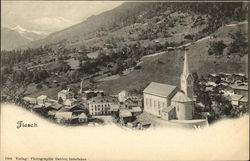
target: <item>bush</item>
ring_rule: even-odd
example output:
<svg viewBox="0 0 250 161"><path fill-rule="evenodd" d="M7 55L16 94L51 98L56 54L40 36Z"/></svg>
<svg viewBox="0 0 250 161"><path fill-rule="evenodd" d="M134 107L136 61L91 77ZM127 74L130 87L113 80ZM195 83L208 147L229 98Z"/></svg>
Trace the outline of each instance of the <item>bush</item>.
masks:
<svg viewBox="0 0 250 161"><path fill-rule="evenodd" d="M42 89L43 88L42 84L39 84L35 87L38 89Z"/></svg>
<svg viewBox="0 0 250 161"><path fill-rule="evenodd" d="M226 47L226 46L223 41L218 41L216 42L212 42L210 43L210 47L208 51L209 56L210 55L214 55L213 54L217 56L220 55L224 54L223 53L223 51Z"/></svg>
<svg viewBox="0 0 250 161"><path fill-rule="evenodd" d="M194 36L195 35L193 35L187 34L189 35L185 35L184 38L185 39L193 40Z"/></svg>

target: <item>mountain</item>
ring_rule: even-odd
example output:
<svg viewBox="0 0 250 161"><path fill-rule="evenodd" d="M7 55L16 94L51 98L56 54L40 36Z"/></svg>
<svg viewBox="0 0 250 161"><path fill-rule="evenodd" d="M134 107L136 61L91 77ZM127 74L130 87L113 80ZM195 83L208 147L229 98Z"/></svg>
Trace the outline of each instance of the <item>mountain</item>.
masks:
<svg viewBox="0 0 250 161"><path fill-rule="evenodd" d="M30 47L35 48L44 45L49 45L53 47L72 48L78 48L83 45L92 46L98 46L102 48L100 44L104 44L108 37L121 37L127 40L124 41L132 41L128 39L137 39L138 35L149 32L152 35L156 34L151 39L164 32L166 38L169 28L173 27L182 28L178 26L183 26L179 20L180 19L184 20L182 16L187 16L187 18L192 18L191 23L197 22L193 28L198 27L197 33L198 32L204 29L204 32L209 33L213 32L221 26L221 25L229 23L232 21L245 19L244 14L246 10L243 3L212 3L208 2L198 3L192 3L188 2L180 3L149 2L145 3L141 2L127 2L116 8L98 15L91 16L87 20L63 30L51 34L42 40L35 41L24 47ZM206 28L199 28L202 24L206 25ZM177 13L173 16L169 17L173 12ZM135 26L137 29L135 32ZM132 36L133 34L133 38L129 38ZM134 32L134 34L130 33Z"/></svg>
<svg viewBox="0 0 250 161"><path fill-rule="evenodd" d="M18 32L4 27L1 27L1 50L11 50L16 48L20 46L22 46L27 44L32 41L28 39L19 34Z"/></svg>
<svg viewBox="0 0 250 161"><path fill-rule="evenodd" d="M46 37L47 35L48 34L37 31L32 31L25 29L22 27L18 25L15 27L11 29L15 31L16 31L21 35L26 38L32 41L35 41Z"/></svg>

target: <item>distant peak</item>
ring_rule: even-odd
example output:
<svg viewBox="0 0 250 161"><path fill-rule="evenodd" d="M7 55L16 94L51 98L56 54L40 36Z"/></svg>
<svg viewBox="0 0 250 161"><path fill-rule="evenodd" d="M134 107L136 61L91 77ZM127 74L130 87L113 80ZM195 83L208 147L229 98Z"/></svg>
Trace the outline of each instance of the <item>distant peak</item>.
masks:
<svg viewBox="0 0 250 161"><path fill-rule="evenodd" d="M20 33L21 31L21 33L26 32L28 31L19 25L18 25L13 28L11 29L14 30Z"/></svg>
<svg viewBox="0 0 250 161"><path fill-rule="evenodd" d="M11 29L14 30L21 34L28 33L28 32L33 33L40 35L44 35L45 36L49 34L50 33L40 31L30 30L24 28L19 25L16 26Z"/></svg>

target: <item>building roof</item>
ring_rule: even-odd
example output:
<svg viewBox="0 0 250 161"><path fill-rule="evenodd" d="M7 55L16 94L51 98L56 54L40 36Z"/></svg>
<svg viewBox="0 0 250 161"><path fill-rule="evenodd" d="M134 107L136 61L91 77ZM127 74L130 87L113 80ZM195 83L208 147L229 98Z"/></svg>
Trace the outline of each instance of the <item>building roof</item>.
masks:
<svg viewBox="0 0 250 161"><path fill-rule="evenodd" d="M240 102L248 102L248 97L244 96L244 97L240 99Z"/></svg>
<svg viewBox="0 0 250 161"><path fill-rule="evenodd" d="M45 95L41 95L38 97L36 98L42 100L47 98L47 96Z"/></svg>
<svg viewBox="0 0 250 161"><path fill-rule="evenodd" d="M238 101L244 96L240 95L234 94L230 96L232 101Z"/></svg>
<svg viewBox="0 0 250 161"><path fill-rule="evenodd" d="M73 119L78 118L82 119L86 118L87 120L87 117L85 113L81 113L80 115L72 115L72 117Z"/></svg>
<svg viewBox="0 0 250 161"><path fill-rule="evenodd" d="M62 118L67 119L73 118L72 117L72 112L56 112L55 114L55 118L64 119Z"/></svg>
<svg viewBox="0 0 250 161"><path fill-rule="evenodd" d="M36 103L36 98L30 97L25 97L23 98L26 102L27 101L31 103Z"/></svg>
<svg viewBox="0 0 250 161"><path fill-rule="evenodd" d="M128 110L122 110L119 112L119 116L122 117L131 117L132 115L132 113Z"/></svg>
<svg viewBox="0 0 250 161"><path fill-rule="evenodd" d="M142 109L139 107L132 107L132 112L142 112Z"/></svg>
<svg viewBox="0 0 250 161"><path fill-rule="evenodd" d="M177 102L192 102L192 100L182 92L177 92L172 99L172 101Z"/></svg>
<svg viewBox="0 0 250 161"><path fill-rule="evenodd" d="M233 88L233 89L244 90L248 90L248 86L242 86L234 85L229 86Z"/></svg>
<svg viewBox="0 0 250 161"><path fill-rule="evenodd" d="M117 111L119 109L119 105L117 104L111 104L110 108L112 109L110 110Z"/></svg>
<svg viewBox="0 0 250 161"><path fill-rule="evenodd" d="M67 90L62 90L58 93L63 93L66 94L70 92Z"/></svg>
<svg viewBox="0 0 250 161"><path fill-rule="evenodd" d="M174 109L176 107L172 105L171 105L167 107L164 107L162 110L162 112L166 112L167 113Z"/></svg>
<svg viewBox="0 0 250 161"><path fill-rule="evenodd" d="M164 97L167 97L178 87L170 85L166 84L157 83L155 82L151 82L144 90L143 92Z"/></svg>
<svg viewBox="0 0 250 161"><path fill-rule="evenodd" d="M94 97L89 100L88 99L88 103L105 103L109 102L112 103L117 102L118 104L118 99L114 97L108 96L97 96L95 97Z"/></svg>

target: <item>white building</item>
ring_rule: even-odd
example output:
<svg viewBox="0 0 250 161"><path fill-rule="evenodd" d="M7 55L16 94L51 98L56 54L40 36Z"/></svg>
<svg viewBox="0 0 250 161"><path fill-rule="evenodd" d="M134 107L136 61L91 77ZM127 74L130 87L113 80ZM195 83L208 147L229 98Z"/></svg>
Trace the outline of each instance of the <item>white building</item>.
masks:
<svg viewBox="0 0 250 161"><path fill-rule="evenodd" d="M118 95L118 98L119 102L123 102L127 99L129 95L127 91L126 90L122 90Z"/></svg>
<svg viewBox="0 0 250 161"><path fill-rule="evenodd" d="M39 105L43 105L48 101L48 97L46 95L42 95L38 97L37 98L37 104Z"/></svg>
<svg viewBox="0 0 250 161"><path fill-rule="evenodd" d="M89 110L89 114L93 116L98 115L110 115L112 112L112 110L111 106L114 105L118 105L118 100L115 98L108 96L98 96L93 98L92 98L87 101L88 108Z"/></svg>
<svg viewBox="0 0 250 161"><path fill-rule="evenodd" d="M163 118L167 120L172 119L185 120L189 120L193 118L193 114L194 110L193 105L193 78L189 71L188 67L188 63L186 51L185 52L185 58L184 63L183 72L181 75L181 81L180 83L181 87L181 91L175 86L164 84L152 82L147 86L143 92L144 96L144 111Z"/></svg>
<svg viewBox="0 0 250 161"><path fill-rule="evenodd" d="M74 93L70 92L69 88L68 90L62 90L59 92L58 93L58 101L60 98L64 101L63 102L70 98L73 98L73 94Z"/></svg>

